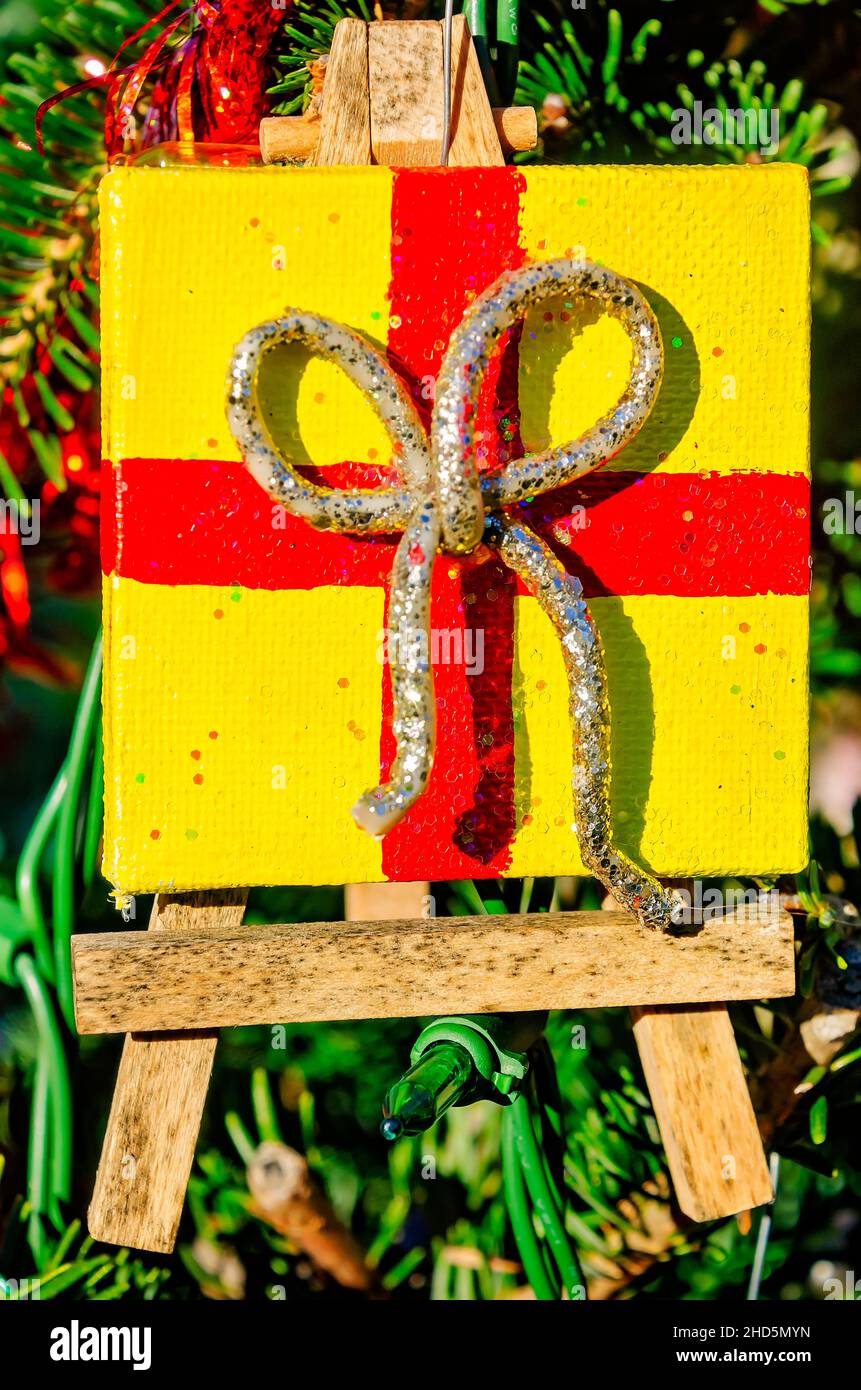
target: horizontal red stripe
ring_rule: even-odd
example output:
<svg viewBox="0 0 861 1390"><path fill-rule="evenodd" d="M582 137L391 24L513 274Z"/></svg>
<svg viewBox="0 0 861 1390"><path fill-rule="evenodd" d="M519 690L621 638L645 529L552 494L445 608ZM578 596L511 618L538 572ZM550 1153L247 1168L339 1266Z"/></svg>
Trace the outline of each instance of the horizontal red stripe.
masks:
<svg viewBox="0 0 861 1390"><path fill-rule="evenodd" d="M534 500L523 512L569 568L581 578L586 596L664 594L686 597L737 596L760 593L805 594L809 585L809 483L802 475L755 474L705 475L658 473L639 475L601 470L579 484ZM338 584L385 585L390 572L395 541L387 538L356 539L318 531L273 503L238 461L130 459L114 470L114 486L103 489L102 568L146 583L231 585L267 589L307 589ZM352 484L378 481L378 469L366 480L356 465L349 465ZM347 468L325 471L334 484L344 484ZM469 568L476 559L445 562Z"/></svg>

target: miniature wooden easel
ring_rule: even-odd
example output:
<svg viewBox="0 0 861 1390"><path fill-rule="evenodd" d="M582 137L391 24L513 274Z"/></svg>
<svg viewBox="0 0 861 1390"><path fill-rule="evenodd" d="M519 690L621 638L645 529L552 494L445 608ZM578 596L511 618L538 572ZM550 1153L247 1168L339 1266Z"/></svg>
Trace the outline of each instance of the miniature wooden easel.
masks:
<svg viewBox="0 0 861 1390"><path fill-rule="evenodd" d="M536 914L448 919L423 918L419 901L428 885L355 885L348 897L348 915L375 919L334 923L242 927L246 890L158 897L147 932L120 932L74 937L73 961L77 1023L80 1033L127 1033L89 1216L89 1231L98 1240L158 1251L174 1248L220 1028L241 1024L632 1005L635 1032L680 1207L694 1221L712 1220L767 1202L773 1197L763 1151L724 999L784 996L795 990L790 917L750 908L706 925L697 935L672 938L649 932L622 912ZM314 164L437 165L442 137L442 31L436 22L371 23L347 19L336 25L320 117L264 120L260 144L266 159L309 157ZM451 165L502 165L504 151L535 144L535 113L514 108L492 113L465 20L457 19L453 41Z"/></svg>

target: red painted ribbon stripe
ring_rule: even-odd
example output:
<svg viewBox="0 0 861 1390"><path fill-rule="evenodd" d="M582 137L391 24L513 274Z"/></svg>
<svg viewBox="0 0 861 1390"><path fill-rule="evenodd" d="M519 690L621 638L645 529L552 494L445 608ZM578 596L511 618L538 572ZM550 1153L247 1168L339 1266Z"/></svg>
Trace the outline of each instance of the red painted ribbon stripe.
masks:
<svg viewBox="0 0 861 1390"><path fill-rule="evenodd" d="M581 580L587 597L641 594L730 597L770 592L803 595L809 588L809 482L802 474L642 474L602 471L578 484L539 500L526 509L530 522ZM238 584L250 589L309 589L337 584L386 586L397 541L373 537L357 542L330 532L317 532L273 503L237 461L129 459L107 474L114 486L105 488L102 515L102 570L140 581L165 584ZM316 471L316 477L336 486L379 486L384 470L370 465L349 464ZM442 569L473 567L476 560L441 558Z"/></svg>

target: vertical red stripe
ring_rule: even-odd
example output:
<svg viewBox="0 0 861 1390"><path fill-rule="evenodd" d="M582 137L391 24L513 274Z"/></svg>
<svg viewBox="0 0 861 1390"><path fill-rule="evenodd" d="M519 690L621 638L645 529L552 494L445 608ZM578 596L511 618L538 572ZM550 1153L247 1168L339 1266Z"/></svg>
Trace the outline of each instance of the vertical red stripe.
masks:
<svg viewBox="0 0 861 1390"><path fill-rule="evenodd" d="M437 751L430 784L419 804L383 841L383 871L389 879L410 880L425 877L430 842L437 876L454 879L502 872L510 862L514 820L514 764L511 692L514 578L494 556L482 551L459 562L440 555L434 571L432 625L439 637L440 657L434 668L438 723ZM401 170L395 174L392 213L392 276L388 355L410 385L423 418L429 422L435 380L451 335L470 303L505 269L521 264L524 255L519 243L519 208L524 179L511 168L438 172ZM477 436L481 467L495 467L518 451L516 343L508 343L494 362L478 405ZM387 670L383 680L382 771L386 777L395 751L391 728L391 689ZM445 659L449 632L454 655L483 656L483 664Z"/></svg>

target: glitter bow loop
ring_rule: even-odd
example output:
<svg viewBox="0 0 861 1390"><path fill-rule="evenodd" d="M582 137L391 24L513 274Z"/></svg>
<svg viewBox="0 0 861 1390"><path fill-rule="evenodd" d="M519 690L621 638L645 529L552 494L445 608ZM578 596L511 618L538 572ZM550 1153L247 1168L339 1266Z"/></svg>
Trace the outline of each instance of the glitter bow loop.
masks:
<svg viewBox="0 0 861 1390"><path fill-rule="evenodd" d="M359 535L401 532L392 569L389 624L399 635L391 664L394 733L397 751L388 782L364 794L352 811L358 825L376 835L386 834L418 800L427 786L433 761L436 718L430 652L430 599L433 562L438 549L468 554L482 541L492 544L537 600L560 638L567 674L574 749L573 774L574 825L584 863L645 925L666 927L679 915L679 898L617 849L611 840L609 709L602 647L577 578L569 574L536 533L504 509L583 476L612 457L632 439L651 411L662 379L663 349L656 317L637 287L612 271L584 260L561 259L535 263L505 273L475 301L452 336L437 383L429 442L407 389L377 350L345 326L299 310L250 330L235 349L228 376L227 420L250 472L275 500L316 527ZM615 407L575 441L509 462L498 472L480 475L475 458L474 418L483 378L498 340L532 308L560 294L594 299L625 328L633 347L628 383ZM396 473L395 486L375 489L327 489L307 481L269 435L258 396L259 365L266 352L291 341L337 363L375 406L393 441Z"/></svg>
<svg viewBox="0 0 861 1390"><path fill-rule="evenodd" d="M659 327L649 304L634 285L611 270L584 260L567 259L533 263L503 275L476 300L453 334L437 384L431 432L436 489L446 548L454 552L470 552L483 536L485 511L503 508L561 486L606 462L631 440L651 412L663 375L663 349ZM623 393L613 410L572 443L514 460L498 472L479 476L475 456L474 423L479 394L490 358L503 333L514 326L532 307L560 296L596 299L607 314L621 322L631 341L633 351L629 378Z"/></svg>

